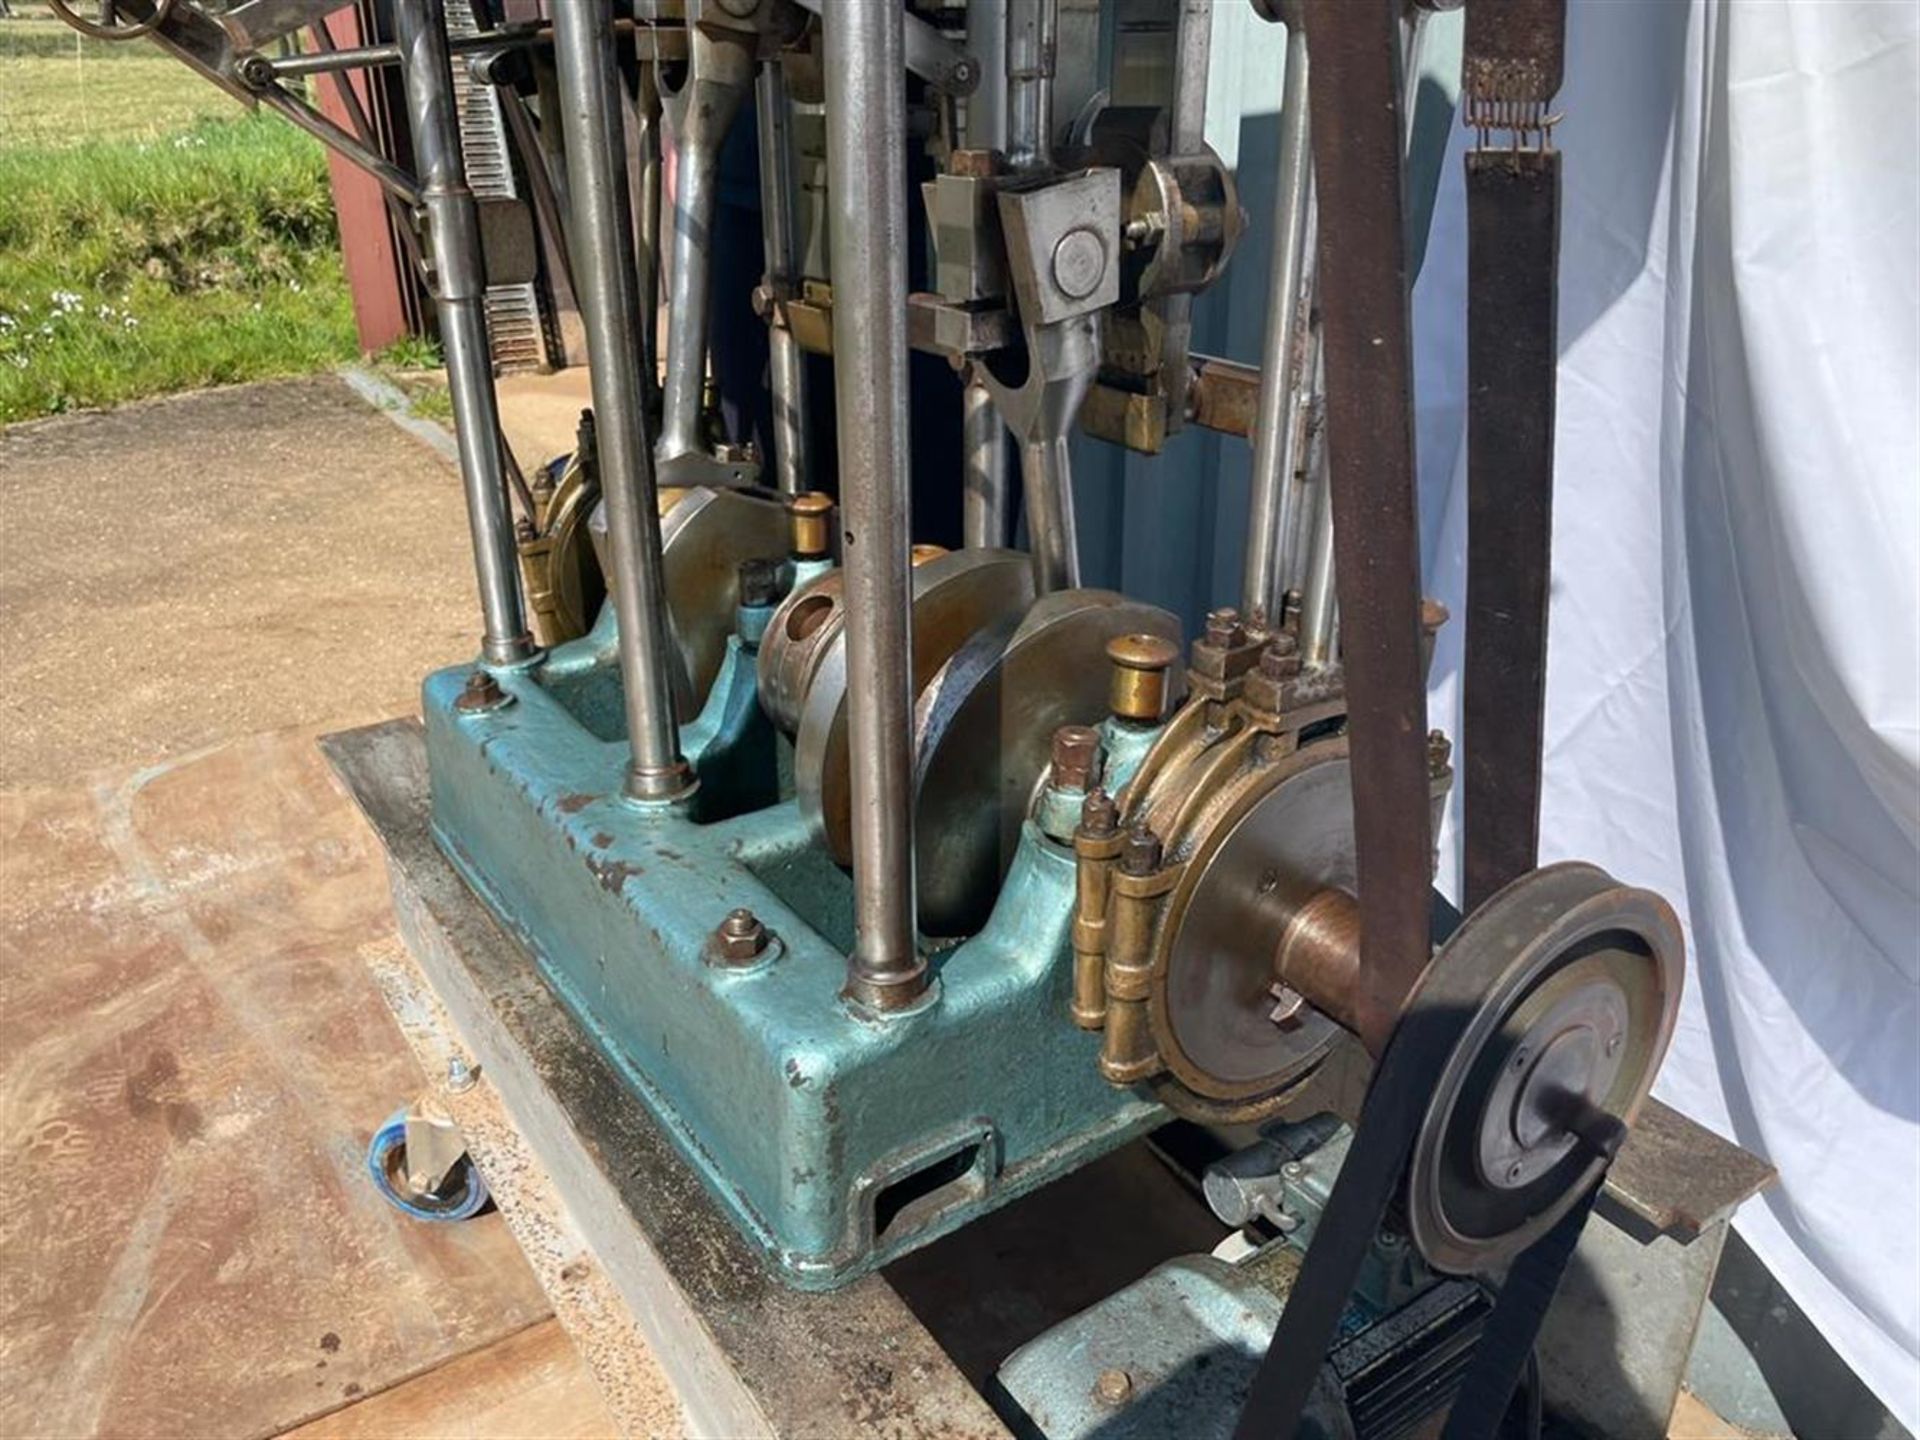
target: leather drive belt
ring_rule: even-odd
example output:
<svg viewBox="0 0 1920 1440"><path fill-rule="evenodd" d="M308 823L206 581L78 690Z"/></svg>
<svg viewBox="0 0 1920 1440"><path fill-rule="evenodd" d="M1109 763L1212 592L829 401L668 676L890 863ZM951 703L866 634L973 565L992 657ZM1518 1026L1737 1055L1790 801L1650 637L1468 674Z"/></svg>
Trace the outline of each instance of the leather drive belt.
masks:
<svg viewBox="0 0 1920 1440"><path fill-rule="evenodd" d="M1361 1004L1394 1015L1428 961L1430 851L1418 621L1419 569L1403 217L1397 0L1308 0L1327 398L1327 440L1351 742L1363 968L1370 982ZM1470 906L1535 864L1551 478L1559 164L1547 145L1547 108L1563 68L1564 0L1476 0L1467 17L1468 118L1483 140L1470 162L1470 486L1466 802L1482 832L1467 893ZM1399 1191L1435 1077L1464 1033L1472 1014L1415 1004L1396 1025L1372 1078L1350 1150L1235 1430L1236 1440L1283 1440L1297 1431L1361 1265ZM1450 1412L1444 1440L1482 1440L1498 1427L1597 1193L1598 1186L1512 1264ZM1514 145L1496 154L1484 143L1493 129L1513 131ZM1476 781L1474 745L1487 763Z"/></svg>
<svg viewBox="0 0 1920 1440"><path fill-rule="evenodd" d="M1561 157L1551 146L1548 107L1561 79L1565 0L1476 0L1467 17L1466 120L1478 138L1466 161L1468 240L1468 562L1463 711L1464 901L1469 910L1537 864L1550 562L1557 348L1556 309Z"/></svg>

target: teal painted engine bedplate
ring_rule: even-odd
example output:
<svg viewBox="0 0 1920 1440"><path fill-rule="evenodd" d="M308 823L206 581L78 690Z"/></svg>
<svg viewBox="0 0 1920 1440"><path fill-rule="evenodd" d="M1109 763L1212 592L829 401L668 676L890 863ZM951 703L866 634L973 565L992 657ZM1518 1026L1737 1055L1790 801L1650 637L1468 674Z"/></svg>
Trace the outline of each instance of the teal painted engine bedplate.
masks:
<svg viewBox="0 0 1920 1440"><path fill-rule="evenodd" d="M425 681L424 703L435 837L473 887L528 947L558 995L685 1152L725 1211L794 1285L819 1289L841 1284L1126 1141L1166 1118L1157 1102L1103 1082L1097 1068L1098 1038L1068 1021L1073 854L1028 823L990 921L978 935L929 956L936 978L926 1001L909 1012L873 1020L840 999L851 928L851 882L810 839L796 804L777 798L780 745L753 697L753 655L736 636L701 717L683 728L683 742L703 781L691 802L647 806L621 796L625 748L610 635L597 631L525 669L495 671L507 703L471 713L456 706L469 671L443 670ZM767 959L736 969L714 958L709 937L730 909L750 907L778 939Z"/></svg>

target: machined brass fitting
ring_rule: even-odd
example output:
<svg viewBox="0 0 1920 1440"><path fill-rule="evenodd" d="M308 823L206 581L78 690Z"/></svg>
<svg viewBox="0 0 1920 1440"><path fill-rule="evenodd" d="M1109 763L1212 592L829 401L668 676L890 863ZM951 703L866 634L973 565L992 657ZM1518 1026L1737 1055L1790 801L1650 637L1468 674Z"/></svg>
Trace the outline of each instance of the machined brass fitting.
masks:
<svg viewBox="0 0 1920 1440"><path fill-rule="evenodd" d="M1100 1065L1103 1076L1113 1084L1133 1084L1145 1079L1164 1068L1150 1024L1148 1006L1151 990L1153 932L1160 899L1178 882L1180 867L1161 868L1164 856L1159 838L1143 825L1128 832L1110 882L1111 893L1104 974L1107 1008Z"/></svg>
<svg viewBox="0 0 1920 1440"><path fill-rule="evenodd" d="M1076 905L1072 933L1074 965L1071 1013L1074 1023L1084 1029L1101 1029L1108 1015L1105 977L1106 925L1111 873L1125 840L1118 824L1118 804L1101 788L1090 789L1082 805L1080 823L1074 838L1076 857Z"/></svg>
<svg viewBox="0 0 1920 1440"><path fill-rule="evenodd" d="M832 547L832 514L834 502L823 492L813 491L794 495L786 502L791 525L791 551L798 559L817 559L830 555Z"/></svg>
<svg viewBox="0 0 1920 1440"><path fill-rule="evenodd" d="M1163 716L1167 694L1167 673L1180 657L1179 649L1172 641L1151 634L1130 634L1117 637L1106 644L1106 652L1111 665L1110 707L1114 715L1127 720L1156 724Z"/></svg>

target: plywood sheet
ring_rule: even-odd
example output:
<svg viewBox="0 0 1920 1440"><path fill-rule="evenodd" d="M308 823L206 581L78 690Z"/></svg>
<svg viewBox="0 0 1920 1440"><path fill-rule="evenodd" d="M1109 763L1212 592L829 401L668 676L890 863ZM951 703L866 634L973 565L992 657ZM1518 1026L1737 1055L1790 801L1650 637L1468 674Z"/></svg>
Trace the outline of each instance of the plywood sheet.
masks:
<svg viewBox="0 0 1920 1440"><path fill-rule="evenodd" d="M371 1398L298 1428L286 1440L493 1440L522 1440L533 1435L548 1440L599 1440L616 1434L613 1422L563 1328L550 1319Z"/></svg>
<svg viewBox="0 0 1920 1440"><path fill-rule="evenodd" d="M0 1317L0 1433L12 1436L268 1435L522 1330L547 1315L545 1299L497 1216L451 1226L416 1223L385 1205L364 1177L362 1153L371 1130L423 1082L356 954L391 925L382 864L357 814L332 786L309 731L265 735L64 788L0 793Z"/></svg>

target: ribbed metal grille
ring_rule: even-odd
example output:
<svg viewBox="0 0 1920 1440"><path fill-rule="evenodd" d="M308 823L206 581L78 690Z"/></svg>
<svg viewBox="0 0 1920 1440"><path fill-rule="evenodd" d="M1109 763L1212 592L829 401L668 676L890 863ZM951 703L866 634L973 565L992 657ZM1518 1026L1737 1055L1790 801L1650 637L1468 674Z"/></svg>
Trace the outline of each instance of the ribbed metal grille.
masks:
<svg viewBox="0 0 1920 1440"><path fill-rule="evenodd" d="M467 181L476 196L483 199L519 199L498 94L492 86L474 82L465 62L456 56L452 69ZM547 361L539 301L532 284L488 286L485 300L495 372L509 373L543 368ZM451 35L474 35L480 31L469 0L445 0L446 25Z"/></svg>

